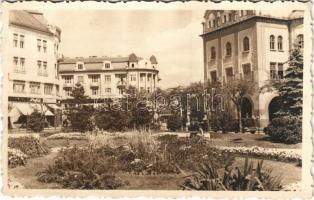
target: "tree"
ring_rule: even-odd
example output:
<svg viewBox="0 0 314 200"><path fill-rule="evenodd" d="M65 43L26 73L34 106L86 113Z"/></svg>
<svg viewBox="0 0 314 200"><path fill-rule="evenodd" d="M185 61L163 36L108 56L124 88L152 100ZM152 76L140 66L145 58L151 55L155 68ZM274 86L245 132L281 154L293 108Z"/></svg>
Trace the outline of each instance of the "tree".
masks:
<svg viewBox="0 0 314 200"><path fill-rule="evenodd" d="M93 129L93 124L91 118L93 114L93 107L85 104L88 102L88 98L89 97L85 96L85 91L83 86L79 83L77 83L73 89L71 93L72 99L67 99L66 101L69 105L69 106L66 113L67 117L67 118L70 122L70 126L73 130L81 132L85 132Z"/></svg>
<svg viewBox="0 0 314 200"><path fill-rule="evenodd" d="M41 113L37 110L34 110L36 111L32 112L28 119L28 123L27 124L29 128L30 129L35 132L41 132L44 128L46 123L45 119L45 115Z"/></svg>
<svg viewBox="0 0 314 200"><path fill-rule="evenodd" d="M252 80L244 79L238 79L234 77L230 79L229 79L225 85L223 86L223 90L226 95L228 99L230 99L236 108L237 117L239 125L239 129L242 133L244 131L243 129L241 112L242 108L242 101L245 96L252 95L254 92L256 88L256 82L255 84Z"/></svg>
<svg viewBox="0 0 314 200"><path fill-rule="evenodd" d="M278 112L275 113L275 116L270 123L265 129L266 134L270 135L270 136L274 141L288 143L296 143L302 141L302 115L303 93L303 56L302 49L298 48L291 49L289 60L288 62L289 66L286 71L283 81L276 81L272 82L273 87L278 90L279 96L280 106Z"/></svg>

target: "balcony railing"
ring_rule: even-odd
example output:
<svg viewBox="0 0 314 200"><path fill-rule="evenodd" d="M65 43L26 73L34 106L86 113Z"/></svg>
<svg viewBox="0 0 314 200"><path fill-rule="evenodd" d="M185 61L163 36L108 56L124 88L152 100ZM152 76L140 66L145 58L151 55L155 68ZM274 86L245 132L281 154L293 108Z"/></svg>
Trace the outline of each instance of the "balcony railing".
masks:
<svg viewBox="0 0 314 200"><path fill-rule="evenodd" d="M15 69L14 72L17 73L26 74L26 71L24 70Z"/></svg>
<svg viewBox="0 0 314 200"><path fill-rule="evenodd" d="M65 82L63 85L63 87L73 87L73 83L71 82Z"/></svg>
<svg viewBox="0 0 314 200"><path fill-rule="evenodd" d="M90 83L90 87L99 87L99 81L97 82L92 82Z"/></svg>
<svg viewBox="0 0 314 200"><path fill-rule="evenodd" d="M127 83L124 81L118 81L117 86L120 87L126 87Z"/></svg>

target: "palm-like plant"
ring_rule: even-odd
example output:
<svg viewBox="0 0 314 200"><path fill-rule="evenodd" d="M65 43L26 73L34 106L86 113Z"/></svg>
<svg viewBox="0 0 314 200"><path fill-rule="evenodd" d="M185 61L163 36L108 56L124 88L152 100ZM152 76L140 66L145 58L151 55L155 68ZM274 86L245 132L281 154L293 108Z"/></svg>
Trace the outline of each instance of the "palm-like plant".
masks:
<svg viewBox="0 0 314 200"><path fill-rule="evenodd" d="M258 162L256 168L254 169L252 160L250 163L247 157L244 164L243 169L238 168L237 166L233 167L233 163L229 162L225 165L224 173L222 179L218 171L219 171L212 162L201 164L196 173L186 176L185 182L181 185L182 189L191 190L221 190L244 191L257 191L278 190L281 188L280 177L274 177L271 175L272 171L271 169L264 170L262 169L263 161Z"/></svg>

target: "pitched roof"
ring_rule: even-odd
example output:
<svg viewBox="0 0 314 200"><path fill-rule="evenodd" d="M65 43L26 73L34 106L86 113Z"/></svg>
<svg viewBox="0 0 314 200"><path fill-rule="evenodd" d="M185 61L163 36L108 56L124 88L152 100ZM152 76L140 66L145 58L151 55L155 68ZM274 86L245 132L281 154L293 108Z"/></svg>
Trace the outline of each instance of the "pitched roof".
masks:
<svg viewBox="0 0 314 200"><path fill-rule="evenodd" d="M43 14L34 11L18 10L11 10L9 14L9 20L10 24L11 24L24 27L33 29L47 33L52 34L52 33L49 29L47 24L41 19L45 19L41 16L40 17L38 16Z"/></svg>

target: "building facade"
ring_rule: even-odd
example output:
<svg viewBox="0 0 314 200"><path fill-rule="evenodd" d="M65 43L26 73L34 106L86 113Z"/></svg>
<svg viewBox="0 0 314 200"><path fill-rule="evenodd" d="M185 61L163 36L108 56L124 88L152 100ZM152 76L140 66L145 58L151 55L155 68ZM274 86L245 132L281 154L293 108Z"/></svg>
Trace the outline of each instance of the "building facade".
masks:
<svg viewBox="0 0 314 200"><path fill-rule="evenodd" d="M63 98L69 98L72 90L76 83L79 83L84 86L85 94L92 99L121 98L128 86L133 86L140 91L144 91L148 93L153 93L156 89L158 81L158 75L159 71L157 69L158 63L156 57L152 56L148 59L140 58L133 53L126 57L99 57L93 56L86 58L79 57L75 58L64 58L59 61L59 71L61 80L62 94Z"/></svg>
<svg viewBox="0 0 314 200"><path fill-rule="evenodd" d="M3 55L3 66L5 66L7 71L7 81L9 109L9 120L12 127L18 121L21 116L29 115L40 105L41 110L43 110L47 116L53 116L54 114L49 108L49 104L52 108L56 108L56 102L60 99L58 69L57 61L58 55L58 48L60 41L61 32L60 28L52 25L47 22L42 13L36 11L18 10L13 10L9 12L9 20L7 24L4 28L4 34L6 38L3 42L3 47L6 51Z"/></svg>
<svg viewBox="0 0 314 200"><path fill-rule="evenodd" d="M284 16L277 17L270 15L263 11L247 10L207 10L204 15L202 39L203 39L204 59L204 78L205 82L212 81L218 81L223 84L233 77L251 79L257 84L258 88L262 87L272 79L283 79L289 56L290 49L296 45L303 48L303 12L295 11ZM254 95L245 97L242 103L242 116L245 118L255 118L259 127L266 127L276 110L277 96L276 92L259 92L258 89Z"/></svg>

